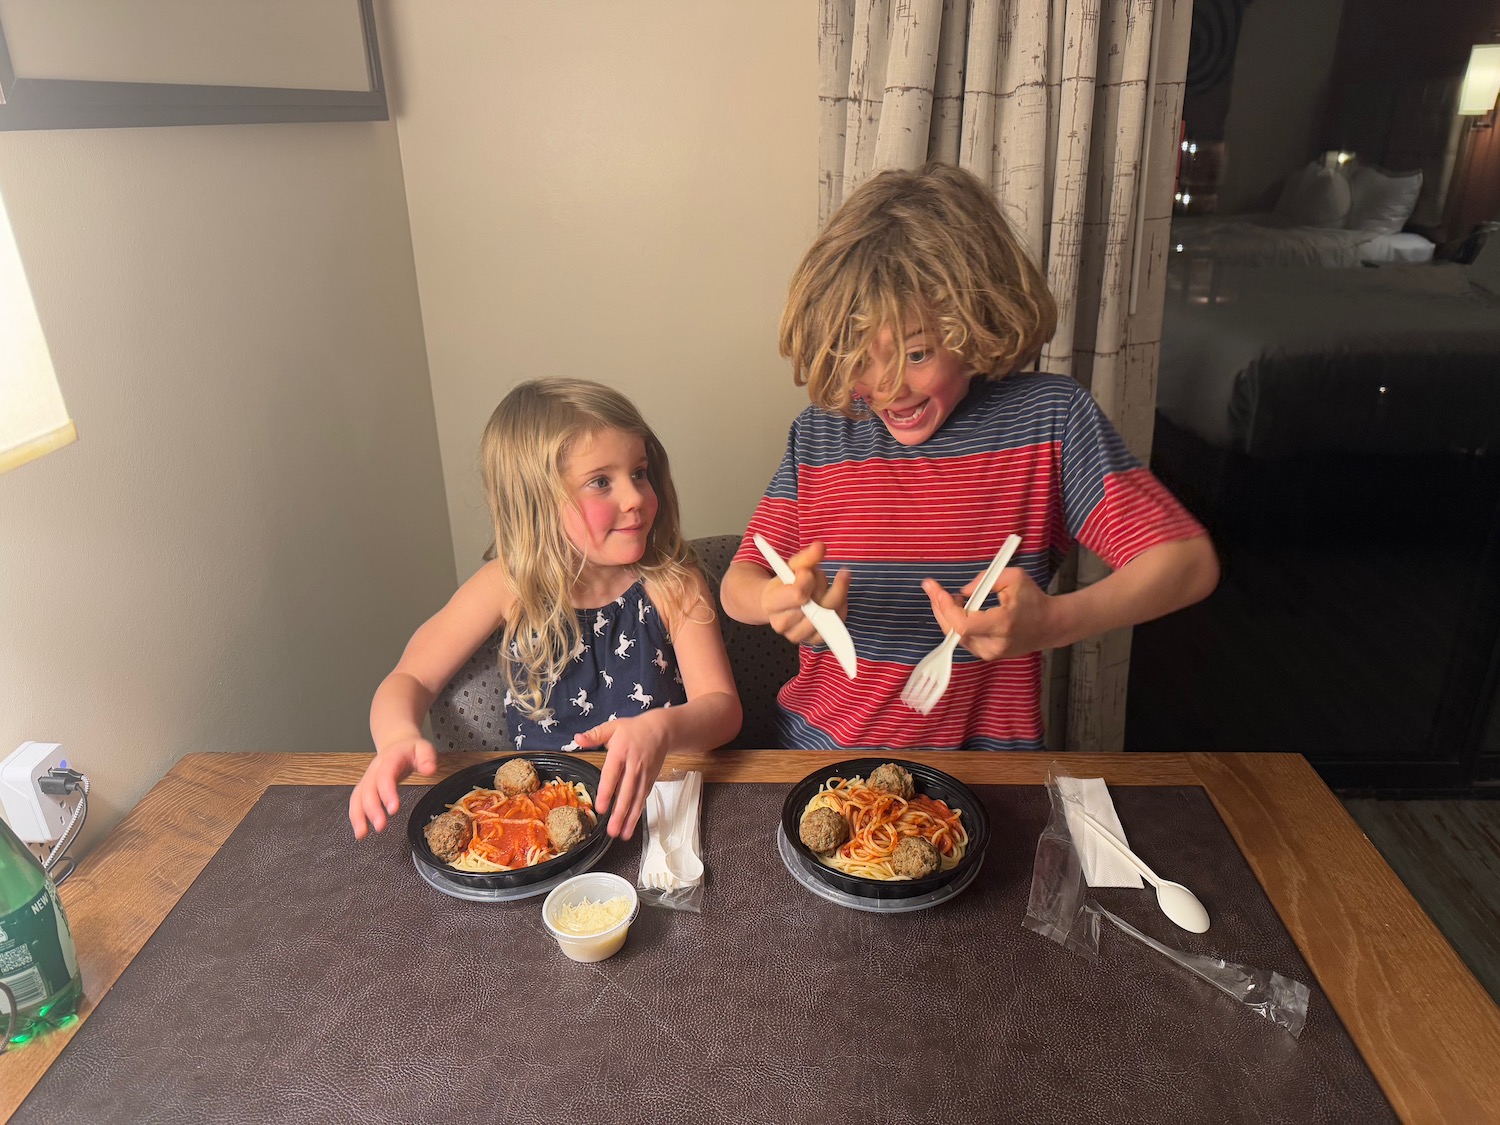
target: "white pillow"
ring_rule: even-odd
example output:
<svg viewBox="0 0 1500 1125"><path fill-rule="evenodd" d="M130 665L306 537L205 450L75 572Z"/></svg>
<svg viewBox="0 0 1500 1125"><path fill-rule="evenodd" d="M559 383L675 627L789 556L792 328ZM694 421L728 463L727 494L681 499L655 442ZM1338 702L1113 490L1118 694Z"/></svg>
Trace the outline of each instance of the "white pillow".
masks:
<svg viewBox="0 0 1500 1125"><path fill-rule="evenodd" d="M1350 184L1342 174L1317 162L1313 162L1288 175L1275 207L1275 214L1289 225L1315 227L1343 227L1352 204Z"/></svg>
<svg viewBox="0 0 1500 1125"><path fill-rule="evenodd" d="M1352 202L1347 221L1348 228L1395 235L1401 231L1415 207L1422 187L1423 173L1419 170L1407 173L1387 173L1374 167L1360 166L1355 172L1351 185Z"/></svg>

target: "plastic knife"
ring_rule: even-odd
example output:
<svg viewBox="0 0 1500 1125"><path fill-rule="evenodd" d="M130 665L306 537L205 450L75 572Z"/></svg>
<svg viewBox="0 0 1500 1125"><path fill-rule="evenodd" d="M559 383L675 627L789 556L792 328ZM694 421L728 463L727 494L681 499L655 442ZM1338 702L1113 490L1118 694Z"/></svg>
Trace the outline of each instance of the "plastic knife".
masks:
<svg viewBox="0 0 1500 1125"><path fill-rule="evenodd" d="M820 605L816 601L808 600L802 604L801 610L817 630L823 641L836 658L849 679L856 679L857 667L855 648L843 621L834 610ZM757 534L752 538L759 551L781 580L789 586L795 582L794 575L785 562L761 535Z"/></svg>

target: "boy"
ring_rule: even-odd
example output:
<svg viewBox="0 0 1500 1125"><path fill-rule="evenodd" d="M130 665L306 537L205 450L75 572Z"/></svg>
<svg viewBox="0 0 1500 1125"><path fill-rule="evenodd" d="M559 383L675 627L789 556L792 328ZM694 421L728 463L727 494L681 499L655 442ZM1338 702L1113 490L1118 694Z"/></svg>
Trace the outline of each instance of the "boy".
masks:
<svg viewBox="0 0 1500 1125"><path fill-rule="evenodd" d="M844 616L859 657L858 678L850 682L826 648L801 648L799 673L780 691L782 745L810 749L1043 749L1040 653L1107 630L1152 619L1207 597L1218 581L1218 559L1203 529L1130 452L1088 393L1069 377L1022 373L1055 329L1055 306L1039 272L1015 239L992 196L974 176L955 167L933 164L916 171L886 171L855 190L808 250L794 276L781 327L781 349L814 403L793 422L786 451L721 587L723 606L736 620L771 626L799 646L820 641L798 607L811 596ZM950 684L934 711L922 716L899 701L910 671L950 628L961 636ZM1075 540L1095 551L1114 572L1086 589L1053 597L1043 592ZM1020 534L1023 544L995 587L996 604L968 614L948 589L967 594L1007 533ZM749 537L760 532L788 561L798 580L790 587L771 575ZM830 586L821 568L838 570Z"/></svg>

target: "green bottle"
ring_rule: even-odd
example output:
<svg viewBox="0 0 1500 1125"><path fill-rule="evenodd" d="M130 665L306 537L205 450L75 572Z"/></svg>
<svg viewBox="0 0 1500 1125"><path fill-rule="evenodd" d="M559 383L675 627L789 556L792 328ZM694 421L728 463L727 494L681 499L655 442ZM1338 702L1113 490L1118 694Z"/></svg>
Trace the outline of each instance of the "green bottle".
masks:
<svg viewBox="0 0 1500 1125"><path fill-rule="evenodd" d="M8 1026L10 1044L24 1043L41 1032L74 1019L83 990L74 944L66 917L54 884L36 857L4 821L0 819L0 985L0 1035L4 1035Z"/></svg>

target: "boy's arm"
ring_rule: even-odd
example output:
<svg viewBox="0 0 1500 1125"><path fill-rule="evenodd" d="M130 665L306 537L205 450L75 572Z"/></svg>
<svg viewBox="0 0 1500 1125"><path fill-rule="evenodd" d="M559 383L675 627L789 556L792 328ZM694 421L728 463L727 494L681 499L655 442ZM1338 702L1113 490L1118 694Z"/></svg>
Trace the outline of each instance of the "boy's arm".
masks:
<svg viewBox="0 0 1500 1125"><path fill-rule="evenodd" d="M769 616L762 605L762 599L768 580L773 577L769 570L748 562L735 562L730 565L721 582L720 599L724 609L732 618L745 624L764 625L769 623Z"/></svg>
<svg viewBox="0 0 1500 1125"><path fill-rule="evenodd" d="M800 608L811 599L833 610L842 618L846 616L847 596L852 577L848 570L840 570L830 586L820 567L826 549L821 542L815 542L785 561L797 580L789 586L755 563L739 562L732 563L721 582L720 599L730 617L747 624L770 624L777 632L796 644L820 644L822 639Z"/></svg>
<svg viewBox="0 0 1500 1125"><path fill-rule="evenodd" d="M1208 536L1163 542L1142 551L1119 569L1084 589L1055 596L1046 595L1021 568L1007 568L996 585L997 607L967 614L960 602L929 578L922 584L943 627L957 631L965 647L984 660L1022 656L1035 651L1063 647L1110 630L1151 620L1202 600L1215 589L1219 576L1218 557Z"/></svg>

